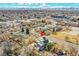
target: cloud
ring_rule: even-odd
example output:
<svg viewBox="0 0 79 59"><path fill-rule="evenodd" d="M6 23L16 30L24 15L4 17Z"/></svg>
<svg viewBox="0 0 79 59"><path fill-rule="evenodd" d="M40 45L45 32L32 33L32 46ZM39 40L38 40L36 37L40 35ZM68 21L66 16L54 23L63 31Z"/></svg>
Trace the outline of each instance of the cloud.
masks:
<svg viewBox="0 0 79 59"><path fill-rule="evenodd" d="M68 4L69 5L65 4L63 4L53 3L55 4L51 3L9 3L11 4L6 3L2 4L0 2L0 8L43 8L41 9L48 8L74 8L79 7L78 5L79 5L79 4Z"/></svg>

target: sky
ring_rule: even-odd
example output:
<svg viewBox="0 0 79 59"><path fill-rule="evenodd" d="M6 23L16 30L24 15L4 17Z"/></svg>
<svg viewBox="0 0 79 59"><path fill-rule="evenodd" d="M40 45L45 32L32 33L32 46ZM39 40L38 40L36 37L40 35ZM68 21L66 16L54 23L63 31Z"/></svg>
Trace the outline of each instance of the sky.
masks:
<svg viewBox="0 0 79 59"><path fill-rule="evenodd" d="M48 8L79 8L79 3L0 3L0 9L6 9L19 8L43 8L41 9Z"/></svg>

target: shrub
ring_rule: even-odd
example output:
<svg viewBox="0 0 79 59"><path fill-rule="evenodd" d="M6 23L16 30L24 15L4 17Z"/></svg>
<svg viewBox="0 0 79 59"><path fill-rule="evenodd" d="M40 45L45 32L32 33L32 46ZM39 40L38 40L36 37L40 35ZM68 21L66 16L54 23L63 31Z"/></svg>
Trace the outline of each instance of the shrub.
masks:
<svg viewBox="0 0 79 59"><path fill-rule="evenodd" d="M50 43L50 42L46 44L45 49L45 50L50 51L50 50L52 47L53 45L54 47L54 43Z"/></svg>

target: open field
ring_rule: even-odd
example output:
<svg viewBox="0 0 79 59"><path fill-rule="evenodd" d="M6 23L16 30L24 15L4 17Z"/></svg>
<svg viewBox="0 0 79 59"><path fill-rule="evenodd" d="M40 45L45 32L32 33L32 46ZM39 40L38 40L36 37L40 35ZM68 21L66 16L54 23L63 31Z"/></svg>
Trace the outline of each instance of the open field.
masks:
<svg viewBox="0 0 79 59"><path fill-rule="evenodd" d="M24 56L78 56L79 54L79 17L78 19L79 15L79 10L75 10L67 9L68 10L62 9L63 10L59 9L49 9L47 10L0 10L0 55L3 56L21 56L19 55Z"/></svg>

